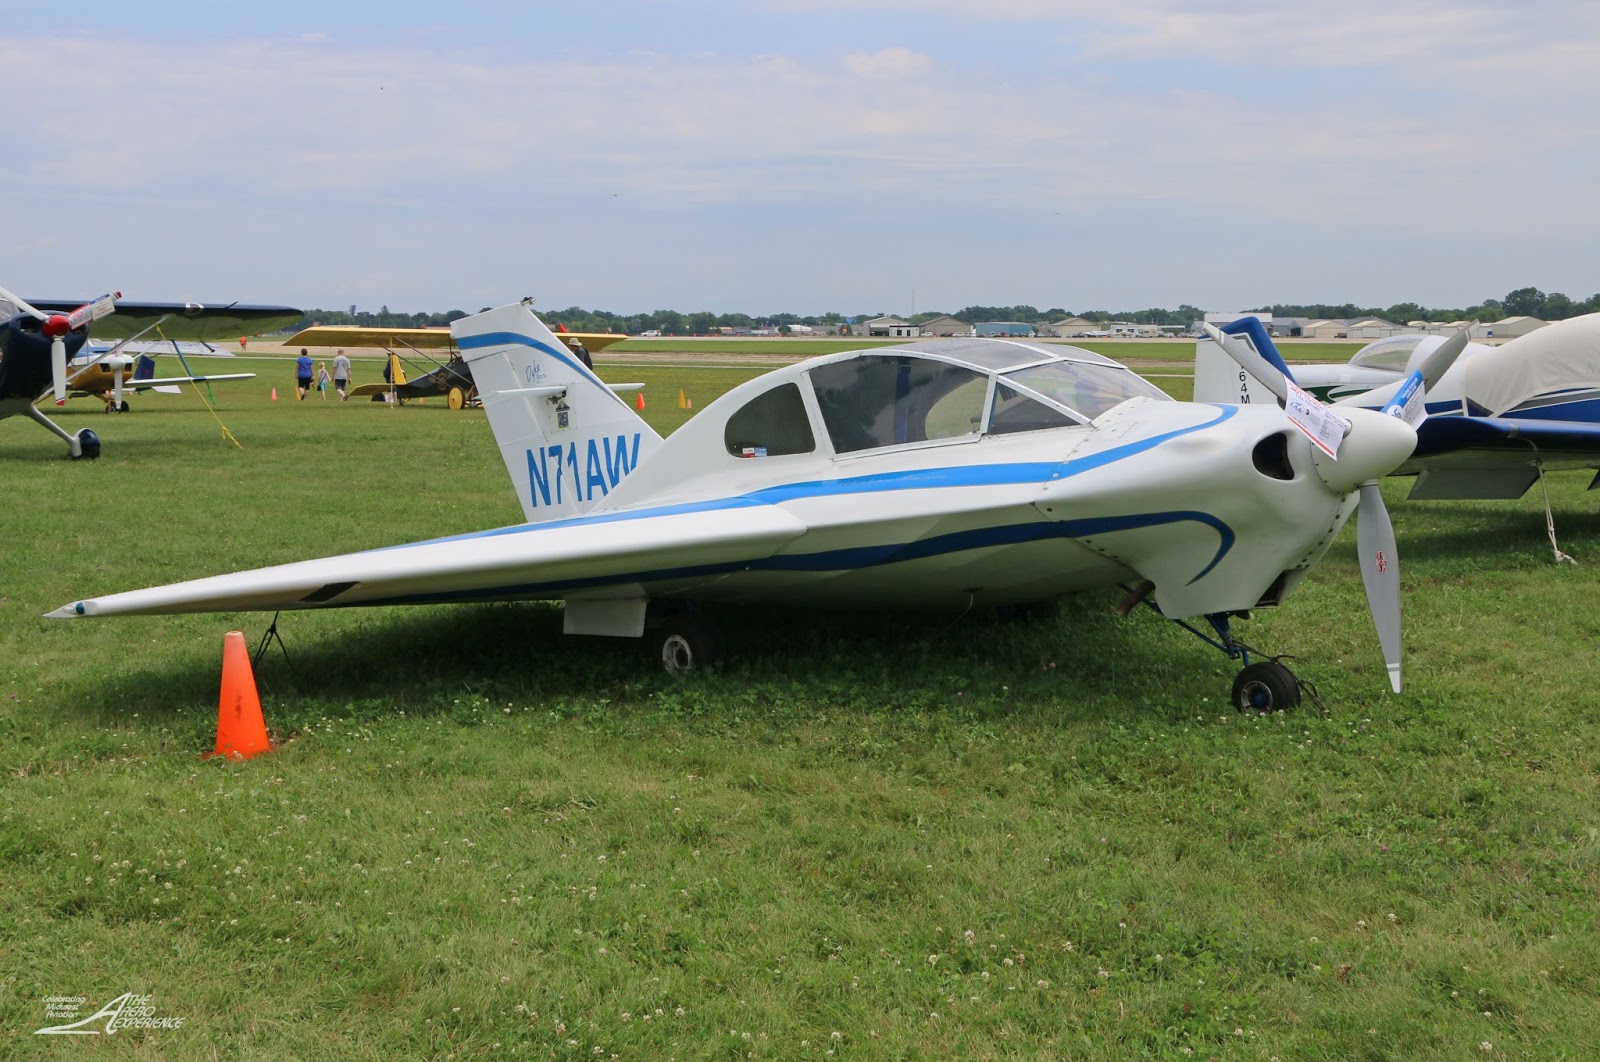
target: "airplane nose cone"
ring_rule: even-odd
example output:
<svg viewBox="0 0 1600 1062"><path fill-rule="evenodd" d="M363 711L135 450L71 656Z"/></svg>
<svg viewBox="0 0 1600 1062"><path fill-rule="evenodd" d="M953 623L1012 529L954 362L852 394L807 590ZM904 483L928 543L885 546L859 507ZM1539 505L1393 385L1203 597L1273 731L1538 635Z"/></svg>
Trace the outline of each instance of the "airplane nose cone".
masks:
<svg viewBox="0 0 1600 1062"><path fill-rule="evenodd" d="M1413 452L1417 439L1415 430L1401 419L1371 410L1356 408L1339 408L1339 414L1351 422L1351 428L1341 444L1337 461L1318 451L1313 450L1313 462L1318 475L1329 489L1340 495L1349 493L1366 481L1382 478L1401 465Z"/></svg>

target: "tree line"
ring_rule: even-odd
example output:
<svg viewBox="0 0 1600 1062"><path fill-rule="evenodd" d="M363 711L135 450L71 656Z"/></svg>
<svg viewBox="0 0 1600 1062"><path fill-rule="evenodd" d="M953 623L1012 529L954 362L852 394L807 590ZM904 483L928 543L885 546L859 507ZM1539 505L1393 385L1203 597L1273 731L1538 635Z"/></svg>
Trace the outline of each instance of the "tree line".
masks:
<svg viewBox="0 0 1600 1062"><path fill-rule="evenodd" d="M1403 324L1413 320L1448 321L1491 321L1512 316L1531 316L1550 321L1600 311L1600 292L1580 301L1561 293L1545 293L1534 287L1524 287L1464 308L1429 308L1410 301L1383 307L1365 307L1354 304L1276 304L1253 307L1243 311L1316 319L1347 319L1372 316ZM635 334L653 330L665 335L709 334L724 328L766 328L784 331L797 324L835 334L852 322L890 315L886 312L849 314L830 312L818 315L687 312L668 310L622 314L573 306L558 310L538 310L549 325L560 325L572 331ZM1176 309L1154 308L1114 311L1091 309L1074 312L1056 306L1042 310L1024 303L1010 306L969 305L954 312L924 311L911 316L910 323L921 324L947 315L971 324L984 321L1052 322L1073 316L1096 322L1123 321L1139 324L1187 326L1203 317L1204 310L1182 303ZM444 327L469 313L458 309L440 313L396 313L385 306L376 311L310 310L295 329L317 324L375 327Z"/></svg>

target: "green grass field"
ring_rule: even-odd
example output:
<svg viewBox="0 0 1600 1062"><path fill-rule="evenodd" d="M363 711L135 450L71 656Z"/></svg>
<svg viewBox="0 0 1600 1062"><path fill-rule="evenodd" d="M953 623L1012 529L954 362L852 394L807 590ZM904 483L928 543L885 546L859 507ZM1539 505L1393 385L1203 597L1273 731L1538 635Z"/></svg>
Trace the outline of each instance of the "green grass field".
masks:
<svg viewBox="0 0 1600 1062"><path fill-rule="evenodd" d="M514 522L520 517L482 412L294 400L286 362L239 360L271 377L215 388L219 416L244 447L231 446L196 395L138 397L133 414L111 418L75 401L60 422L102 432L103 459L69 464L60 443L22 420L0 424L0 482L10 495L0 630L0 1057L283 1058L854 1058L1585 1059L1599 1056L1600 737L1593 649L1600 630L1600 520L1584 474L1551 477L1558 531L1582 567L1553 565L1536 492L1518 503L1405 504L1405 483L1386 484L1404 564L1407 693L1388 696L1355 562L1353 527L1288 604L1242 626L1245 641L1298 658L1328 706L1258 719L1225 708L1233 664L1152 614L1115 617L1116 591L1075 598L1051 621L1003 624L994 617L723 611L733 657L722 669L678 681L656 672L635 643L561 638L557 608L531 604L290 613L256 672L277 750L247 763L211 761L222 638L232 628L259 639L268 615L44 621L43 612L83 596ZM84 1014L128 991L183 1027L117 1032L115 1045L40 1035L47 996L84 996ZM755 370L617 366L602 374L648 382L646 416L663 432L681 423L680 387L701 407Z"/></svg>

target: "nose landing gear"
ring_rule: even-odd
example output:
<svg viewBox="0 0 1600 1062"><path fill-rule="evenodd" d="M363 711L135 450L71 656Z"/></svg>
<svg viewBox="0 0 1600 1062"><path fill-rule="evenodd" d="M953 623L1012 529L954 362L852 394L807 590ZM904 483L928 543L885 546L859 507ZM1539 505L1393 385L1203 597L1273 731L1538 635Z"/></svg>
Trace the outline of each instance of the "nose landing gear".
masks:
<svg viewBox="0 0 1600 1062"><path fill-rule="evenodd" d="M1230 699L1236 711L1264 714L1290 710L1300 705L1303 696L1309 696L1319 710L1324 706L1314 686L1297 676L1283 663L1284 655L1270 657L1234 639L1231 634L1231 620L1235 613L1215 613L1204 616L1217 636L1211 636L1182 620L1173 620L1176 624L1243 665L1233 684ZM1119 610L1124 616L1141 602L1158 611L1154 603L1145 599L1152 584L1145 584L1136 589L1129 589L1129 596Z"/></svg>

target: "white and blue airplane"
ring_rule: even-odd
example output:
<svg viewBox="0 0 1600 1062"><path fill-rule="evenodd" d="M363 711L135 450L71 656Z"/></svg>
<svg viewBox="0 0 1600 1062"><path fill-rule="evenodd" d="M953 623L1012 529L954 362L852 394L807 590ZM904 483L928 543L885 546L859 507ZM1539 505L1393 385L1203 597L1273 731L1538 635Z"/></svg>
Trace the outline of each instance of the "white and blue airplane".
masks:
<svg viewBox="0 0 1600 1062"><path fill-rule="evenodd" d="M454 322L455 341L471 369L526 520L514 526L78 600L49 614L57 618L537 599L563 600L566 633L640 638L652 628L668 671L702 666L721 652L715 630L696 610L700 602L767 602L835 607L961 609L1041 602L1085 588L1125 585L1127 609L1146 599L1169 618L1205 617L1217 637L1205 639L1243 663L1232 696L1239 707L1270 711L1299 701L1299 684L1288 669L1233 640L1230 619L1284 601L1310 572L1359 503L1363 570L1392 682L1399 690L1399 586L1392 531L1374 482L1406 461L1417 436L1405 419L1364 409L1337 420L1313 402L1310 429L1297 428L1278 407L1178 403L1122 365L1082 349L994 338L936 339L820 357L773 371L732 389L663 440L615 392L572 353L522 301Z"/></svg>
<svg viewBox="0 0 1600 1062"><path fill-rule="evenodd" d="M1600 314L1589 314L1553 323L1498 346L1468 343L1453 368L1425 390L1426 421L1419 424L1417 450L1392 474L1416 476L1409 499L1520 499L1545 470L1600 469ZM1300 387L1340 407L1380 408L1392 400L1406 375L1447 342L1442 336L1411 334L1380 339L1359 349L1347 364L1295 365L1291 377ZM1211 339L1197 343L1195 401L1261 403L1273 396ZM1223 333L1244 336L1275 366L1266 375L1288 371L1258 318L1245 317L1224 327ZM1589 489L1600 486L1598 473Z"/></svg>

